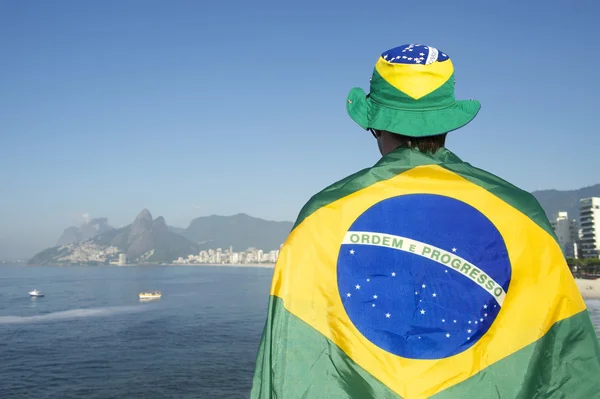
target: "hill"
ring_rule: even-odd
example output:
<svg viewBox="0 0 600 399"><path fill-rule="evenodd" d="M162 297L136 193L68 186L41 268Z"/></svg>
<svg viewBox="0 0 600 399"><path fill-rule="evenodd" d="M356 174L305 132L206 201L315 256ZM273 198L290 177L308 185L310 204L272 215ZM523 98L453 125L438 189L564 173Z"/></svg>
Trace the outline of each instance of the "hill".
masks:
<svg viewBox="0 0 600 399"><path fill-rule="evenodd" d="M181 234L204 249L228 248L232 246L234 251L245 250L250 247L262 249L266 251L278 249L293 227L293 222L284 222L270 221L250 216L243 213L230 216L219 216L215 215L195 218Z"/></svg>
<svg viewBox="0 0 600 399"><path fill-rule="evenodd" d="M168 263L180 257L199 252L199 247L181 235L171 232L165 222L164 217L159 217L153 220L149 211L144 209L137 217L133 223L120 229L113 229L90 239L47 249L34 256L28 263L33 264L73 264L106 263L117 259L120 253L126 253L128 263Z"/></svg>
<svg viewBox="0 0 600 399"><path fill-rule="evenodd" d="M579 200L583 198L592 197L600 197L600 183L592 186L586 187L576 190L563 191L553 190L544 190L531 192L532 194L539 202L545 211L547 216L550 220L554 219L558 211L567 211L570 219L576 219L579 223Z"/></svg>
<svg viewBox="0 0 600 399"><path fill-rule="evenodd" d="M95 218L86 223L83 223L80 227L72 226L65 229L57 241L57 246L61 246L80 241L86 240L114 229L108 223L107 218Z"/></svg>

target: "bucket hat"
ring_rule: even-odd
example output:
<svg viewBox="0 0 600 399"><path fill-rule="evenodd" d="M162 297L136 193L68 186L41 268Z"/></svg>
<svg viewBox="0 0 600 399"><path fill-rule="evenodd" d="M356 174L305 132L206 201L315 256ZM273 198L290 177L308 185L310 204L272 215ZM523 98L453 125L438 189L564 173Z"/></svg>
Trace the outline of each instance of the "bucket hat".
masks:
<svg viewBox="0 0 600 399"><path fill-rule="evenodd" d="M375 66L370 83L370 91L367 95L362 88L352 88L347 98L347 111L350 117L364 129L383 130L412 137L424 137L438 135L460 128L474 119L481 107L478 100L456 100L454 92L455 81L453 64L447 54L433 47L419 44L409 44L397 47L382 53Z"/></svg>

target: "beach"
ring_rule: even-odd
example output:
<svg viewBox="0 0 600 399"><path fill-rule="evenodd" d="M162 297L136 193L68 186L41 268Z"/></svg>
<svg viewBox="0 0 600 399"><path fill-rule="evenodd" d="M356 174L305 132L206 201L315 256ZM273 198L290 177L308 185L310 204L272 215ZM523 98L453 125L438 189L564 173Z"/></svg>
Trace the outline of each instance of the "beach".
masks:
<svg viewBox="0 0 600 399"><path fill-rule="evenodd" d="M600 279L595 280L579 279L575 279L577 284L584 299L600 299Z"/></svg>

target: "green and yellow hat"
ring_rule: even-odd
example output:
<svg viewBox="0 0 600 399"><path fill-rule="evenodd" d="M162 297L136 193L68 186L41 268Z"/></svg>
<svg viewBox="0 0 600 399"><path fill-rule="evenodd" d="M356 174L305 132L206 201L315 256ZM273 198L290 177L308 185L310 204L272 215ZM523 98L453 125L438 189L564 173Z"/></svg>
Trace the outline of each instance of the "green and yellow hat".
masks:
<svg viewBox="0 0 600 399"><path fill-rule="evenodd" d="M475 118L481 106L477 100L456 100L454 93L454 68L449 56L434 47L417 44L411 44L397 47L383 53L375 65L370 85L370 93L366 95L362 88L353 88L348 95L347 110L351 118L363 128L382 130L413 137L422 137L438 135L460 128Z"/></svg>

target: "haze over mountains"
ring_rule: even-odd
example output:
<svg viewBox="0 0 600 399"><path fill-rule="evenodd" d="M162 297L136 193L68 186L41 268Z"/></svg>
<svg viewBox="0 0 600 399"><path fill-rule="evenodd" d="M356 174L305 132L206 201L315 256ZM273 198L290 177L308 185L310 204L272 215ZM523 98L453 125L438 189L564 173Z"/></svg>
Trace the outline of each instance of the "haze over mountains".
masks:
<svg viewBox="0 0 600 399"><path fill-rule="evenodd" d="M64 245L79 241L86 240L114 229L113 227L108 224L108 218L96 218L84 223L80 227L72 226L66 229L59 238L56 245Z"/></svg>
<svg viewBox="0 0 600 399"><path fill-rule="evenodd" d="M252 246L267 251L278 248L292 228L292 222L273 222L251 217L245 214L239 214L227 217L221 216L202 217L194 219L187 229L169 228L161 215L154 220L150 212L144 209L136 218L132 224L116 230L106 223L102 225L105 231L89 238L90 231L99 230L97 219L78 227L71 227L65 230L59 241L59 245L45 250L35 255L28 263L40 265L57 264L86 264L93 263L104 264L117 260L119 253L125 253L129 263L170 263L178 258L197 254L204 249L227 249L231 247L235 250L244 250ZM74 237L85 237L79 240L68 240Z"/></svg>
<svg viewBox="0 0 600 399"><path fill-rule="evenodd" d="M193 219L187 228L167 226L168 231L183 236L197 245L200 249L221 248L228 248L232 246L234 250L244 250L250 247L254 247L266 250L278 249L280 245L291 230L293 222L286 222L270 221L253 217L243 213L230 216L224 216L212 215ZM107 218L96 218L77 227L73 226L66 228L56 243L60 246L90 239L100 235L112 238L113 233L103 234L116 230L108 224ZM144 220L151 216L149 210L143 210L136 220L140 219ZM164 218L158 217L163 220L159 223L164 222Z"/></svg>
<svg viewBox="0 0 600 399"><path fill-rule="evenodd" d="M153 219L149 211L144 210L131 225L118 229L113 228L106 218L94 218L78 227L72 226L64 230L57 242L57 247L50 248L37 255L32 260L55 259L58 255L55 249L68 244L92 241L100 247L113 247L126 252L129 260L140 259L145 256L147 261L162 262L169 262L180 256L196 253L201 250L233 247L234 251L240 251L252 247L268 250L278 249L293 226L293 222L276 222L253 217L243 213L230 216L211 215L193 219L187 228L167 226L163 217ZM600 197L600 184L571 191L546 190L536 191L532 193L543 207L549 219L553 219L558 211L567 211L572 219L579 220L579 199L593 196Z"/></svg>

